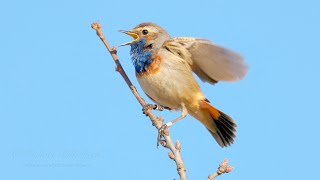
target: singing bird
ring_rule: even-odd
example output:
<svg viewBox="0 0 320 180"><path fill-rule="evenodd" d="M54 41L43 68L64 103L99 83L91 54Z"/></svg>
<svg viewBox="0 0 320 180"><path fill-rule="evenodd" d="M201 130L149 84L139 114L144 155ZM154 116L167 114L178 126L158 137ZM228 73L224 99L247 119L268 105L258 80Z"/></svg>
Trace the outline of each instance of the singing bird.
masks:
<svg viewBox="0 0 320 180"><path fill-rule="evenodd" d="M182 115L165 125L170 126L175 122L185 117L189 114L198 120L205 126L221 147L225 147L231 145L234 141L236 129L236 124L233 119L221 111L214 107L202 92L199 85L195 79L193 73L197 75L202 81L214 84L220 81L237 81L241 79L245 76L248 69L240 55L228 49L219 46L206 39L189 37L181 37L171 38L167 31L154 23L146 22L138 25L129 31L120 31L133 37L133 40L121 45L131 45L130 55L134 66L137 79L142 89L149 98L157 104L153 108L164 107L171 110L180 110Z"/></svg>

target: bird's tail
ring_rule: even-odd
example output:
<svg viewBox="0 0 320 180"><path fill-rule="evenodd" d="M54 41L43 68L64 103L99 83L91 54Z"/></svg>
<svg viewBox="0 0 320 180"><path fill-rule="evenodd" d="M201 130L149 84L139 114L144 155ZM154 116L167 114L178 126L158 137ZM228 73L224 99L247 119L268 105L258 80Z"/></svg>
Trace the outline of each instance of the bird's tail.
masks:
<svg viewBox="0 0 320 180"><path fill-rule="evenodd" d="M231 145L234 141L236 129L236 124L234 120L230 117L224 113L220 111L214 107L206 100L202 100L201 102L200 100L200 108L198 112L196 113L191 113L193 112L189 113L196 118L202 123L203 123L221 147L226 147Z"/></svg>

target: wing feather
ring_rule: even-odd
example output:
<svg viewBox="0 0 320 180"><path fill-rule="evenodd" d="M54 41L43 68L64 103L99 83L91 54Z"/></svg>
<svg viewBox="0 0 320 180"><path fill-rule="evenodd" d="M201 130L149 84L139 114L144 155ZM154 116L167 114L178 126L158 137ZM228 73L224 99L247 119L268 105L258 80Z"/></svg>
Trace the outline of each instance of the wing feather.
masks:
<svg viewBox="0 0 320 180"><path fill-rule="evenodd" d="M187 37L180 37L171 39L166 43L166 47L171 51L177 55L183 55L185 60L189 63L194 73L198 75L201 80L213 84L219 81L237 81L242 79L246 74L248 68L245 64L242 57L238 54L228 49L219 46L214 44L208 40L204 39L193 38Z"/></svg>

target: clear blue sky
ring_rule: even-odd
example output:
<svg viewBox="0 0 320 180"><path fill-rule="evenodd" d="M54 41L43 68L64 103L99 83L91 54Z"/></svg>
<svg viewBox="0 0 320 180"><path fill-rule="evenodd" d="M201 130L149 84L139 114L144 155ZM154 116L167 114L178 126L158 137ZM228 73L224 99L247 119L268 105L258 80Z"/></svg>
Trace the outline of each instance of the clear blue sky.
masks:
<svg viewBox="0 0 320 180"><path fill-rule="evenodd" d="M315 0L298 1L290 0L278 1L274 0L262 1L247 0L239 1L200 1L189 3L185 1L121 1L92 0L87 2L58 0L52 1L11 1L1 2L0 13L1 30L0 37L0 143L0 179L20 180L105 179L151 179L158 180L178 178L173 162L167 158L167 150L163 148L156 149L156 130L152 127L150 122L141 112L141 108L120 76L114 70L114 63L90 25L94 21L99 21L110 44L118 45L131 39L116 31L120 29L130 29L140 22L151 21L163 26L173 36L186 36L203 37L240 52L245 58L250 70L245 80L237 83L219 83L215 86L201 83L203 91L213 104L234 118L238 124L237 138L234 145L229 148L221 149L202 125L190 117L174 125L171 129L173 139L179 139L182 144L182 153L187 169L188 180L205 179L226 156L235 168L233 172L219 178L224 180L241 179L280 179L314 179L319 162L319 79L320 3ZM117 52L126 71L138 89L142 93L135 78L129 55L129 47L122 47ZM176 111L159 113L168 121L179 115Z"/></svg>

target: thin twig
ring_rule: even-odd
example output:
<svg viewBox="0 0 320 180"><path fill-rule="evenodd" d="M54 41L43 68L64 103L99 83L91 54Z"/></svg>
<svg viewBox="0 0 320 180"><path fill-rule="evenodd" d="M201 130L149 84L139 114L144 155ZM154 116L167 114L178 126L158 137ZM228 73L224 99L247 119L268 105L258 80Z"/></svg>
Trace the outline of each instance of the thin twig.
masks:
<svg viewBox="0 0 320 180"><path fill-rule="evenodd" d="M228 160L226 159L224 159L219 166L216 172L208 176L207 180L212 180L221 175L222 174L231 172L233 169L233 167L228 165Z"/></svg>
<svg viewBox="0 0 320 180"><path fill-rule="evenodd" d="M116 47L111 48L109 45L102 32L101 26L98 22L93 22L91 26L96 32L99 37L102 41L111 55L116 65L116 71L118 71L121 75L131 90L133 94L141 105L143 107L147 104L144 100L139 94L135 88L126 74L117 56L117 52ZM168 129L164 130L166 131L163 136L165 140L160 143L172 151L168 154L170 158L174 160L176 164L178 173L180 177L180 180L186 180L186 171L180 152L181 148L179 143L178 140L175 147L170 136L169 131ZM152 123L158 130L162 127L163 123L163 119L160 117L155 116L151 111L152 110L147 110L145 113L150 119Z"/></svg>

